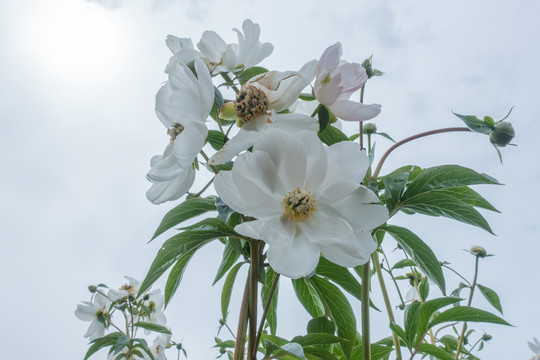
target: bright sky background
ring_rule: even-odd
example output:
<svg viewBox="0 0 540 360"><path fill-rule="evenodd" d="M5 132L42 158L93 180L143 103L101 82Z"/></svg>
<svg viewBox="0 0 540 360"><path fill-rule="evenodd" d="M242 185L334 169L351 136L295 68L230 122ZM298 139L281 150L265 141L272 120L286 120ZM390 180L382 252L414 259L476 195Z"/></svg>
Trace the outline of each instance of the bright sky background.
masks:
<svg viewBox="0 0 540 360"><path fill-rule="evenodd" d="M0 150L3 172L0 189L0 261L1 357L7 359L82 359L88 347L83 336L88 326L73 315L77 304L90 298L86 286L101 282L120 287L126 275L142 279L164 238L146 244L165 213L176 204L152 205L144 196L150 185L145 179L151 156L162 152L168 138L154 111L154 95L166 77L163 71L170 54L163 41L168 33L198 41L204 29L216 30L227 42L237 41L232 29L248 17L261 25L261 40L275 44L274 54L261 64L275 70L295 70L337 41L342 41L345 60L359 62L374 53L374 65L386 74L367 83L366 102L382 103L383 111L374 122L397 140L425 130L462 125L451 111L500 119L515 105L510 120L517 131L516 146L503 149L503 166L485 136L470 134L445 134L411 143L389 157L382 173L406 164L426 166L455 163L487 173L508 185L475 188L503 212L485 214L497 236L445 219L399 215L390 222L410 228L432 246L439 259L451 262L471 279L474 260L462 250L478 244L497 256L482 261L479 281L500 293L505 319L516 327L475 325L494 337L481 354L486 359L529 359L532 355L525 342L540 335L540 291L537 262L540 251L539 204L539 152L538 45L540 2L530 1L323 1L111 0L7 0L0 2ZM190 359L213 359L218 352L211 348L219 317L220 284L210 287L221 257L218 244L202 249L189 266L180 289L166 313L177 340L183 340ZM285 279L281 290L278 334L288 337L304 333L307 315L291 296L292 289ZM373 316L374 340L388 334L385 313ZM381 155L391 142L377 139L377 155ZM478 293L472 305L490 310ZM237 286L232 309L238 308L241 286ZM374 300L382 307L378 286L374 286ZM231 311L231 325L236 326L237 312ZM456 278L449 275L447 282L457 285ZM104 360L105 352L92 357ZM351 301L358 312L360 303Z"/></svg>

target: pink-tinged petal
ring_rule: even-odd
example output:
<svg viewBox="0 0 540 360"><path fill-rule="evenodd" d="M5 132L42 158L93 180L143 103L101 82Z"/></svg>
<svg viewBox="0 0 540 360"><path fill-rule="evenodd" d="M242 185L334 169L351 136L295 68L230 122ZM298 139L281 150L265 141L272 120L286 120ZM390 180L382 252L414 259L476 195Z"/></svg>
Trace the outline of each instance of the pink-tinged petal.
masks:
<svg viewBox="0 0 540 360"><path fill-rule="evenodd" d="M341 84L342 80L340 73L335 75L323 75L322 79L318 78L315 84L314 90L315 96L320 103L324 105L330 106L335 103L342 92L342 88Z"/></svg>
<svg viewBox="0 0 540 360"><path fill-rule="evenodd" d="M177 136L173 145L173 153L176 160L181 168L187 168L191 166L195 158L203 147L208 133L207 127L202 123L193 122L186 124L185 128L182 133Z"/></svg>
<svg viewBox="0 0 540 360"><path fill-rule="evenodd" d="M343 120L350 121L360 121L369 120L375 117L380 113L381 109L381 105L377 104L372 104L368 105L355 102L348 100L344 100L342 101L338 101L330 106L330 110L334 113L335 116Z"/></svg>
<svg viewBox="0 0 540 360"><path fill-rule="evenodd" d="M169 181L163 182L155 182L146 194L148 200L155 204L160 204L167 201L176 200L186 193L193 184L195 177L195 171L192 167L182 170L179 176Z"/></svg>
<svg viewBox="0 0 540 360"><path fill-rule="evenodd" d="M240 129L238 133L232 138L216 153L209 159L209 164L214 165L222 164L233 159L236 156L243 151L249 148L253 145L260 134L259 132L247 131Z"/></svg>
<svg viewBox="0 0 540 360"><path fill-rule="evenodd" d="M340 239L335 242L333 238L327 245L321 247L321 252L326 259L341 266L348 267L352 267L364 264L369 260L371 254L376 250L377 246L376 242L371 237L370 232L365 232L367 233L356 234L357 238L351 241L350 239Z"/></svg>
<svg viewBox="0 0 540 360"><path fill-rule="evenodd" d="M259 239L265 241L270 246L289 246L294 240L296 229L294 222L288 221L288 219L281 216L276 216L264 221L260 220L245 222L236 226L235 231L242 235L255 239Z"/></svg>
<svg viewBox="0 0 540 360"><path fill-rule="evenodd" d="M342 57L342 47L340 42L335 43L337 44L332 45L325 50L321 56L320 61L319 59L317 74L319 74L331 72L339 66L341 55Z"/></svg>
<svg viewBox="0 0 540 360"><path fill-rule="evenodd" d="M365 68L361 65L356 63L352 63L342 62L336 71L338 73L341 75L341 81L342 93L337 100L348 100L352 93L361 88L368 79L368 77Z"/></svg>
<svg viewBox="0 0 540 360"><path fill-rule="evenodd" d="M314 271L318 263L320 256L319 246L308 241L301 237L302 238L295 238L290 244L274 244L270 245L267 254L267 258L270 265L275 271L285 276L295 279L309 275Z"/></svg>

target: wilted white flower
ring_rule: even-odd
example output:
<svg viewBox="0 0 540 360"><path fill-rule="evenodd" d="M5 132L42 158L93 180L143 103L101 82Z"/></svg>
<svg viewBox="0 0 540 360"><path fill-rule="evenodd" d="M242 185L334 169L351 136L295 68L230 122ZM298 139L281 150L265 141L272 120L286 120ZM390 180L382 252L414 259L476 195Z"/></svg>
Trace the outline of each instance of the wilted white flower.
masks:
<svg viewBox="0 0 540 360"><path fill-rule="evenodd" d="M200 41L197 45L200 50L213 70L213 74L225 71L232 71L236 69L246 69L254 66L270 55L273 50L273 45L267 42L262 44L259 40L260 32L260 26L248 19L243 22L242 28L243 33L236 29L232 29L237 33L238 39L238 44L227 44L218 34L213 31L205 31Z"/></svg>
<svg viewBox="0 0 540 360"><path fill-rule="evenodd" d="M81 321L89 321L91 322L87 331L84 337L89 338L90 341L104 336L105 332L105 324L109 317L108 308L110 302L105 296L98 292L96 292L92 302L83 301L83 305L78 305L75 314Z"/></svg>
<svg viewBox="0 0 540 360"><path fill-rule="evenodd" d="M378 115L381 110L381 106L377 104L368 105L349 100L350 96L364 85L368 78L366 71L360 64L354 63L349 63L340 59L342 54L341 44L338 42L325 50L322 54L317 67L317 75L314 88L315 98L322 104L328 106L334 115L341 119L349 121L362 121L371 119Z"/></svg>
<svg viewBox="0 0 540 360"><path fill-rule="evenodd" d="M385 206L378 205L379 199L372 191L360 185L369 164L366 154L358 149L358 145L352 142L341 142L325 148L314 132L304 131L289 133L280 129L270 129L257 139L252 151L240 155L231 171L218 173L215 180L215 187L218 194L226 204L236 211L257 219L237 225L234 229L242 235L265 241L269 245L267 259L274 270L288 277L297 278L308 275L315 270L321 253L327 259L339 265L349 267L364 264L377 247L369 231L387 221L388 212Z"/></svg>
<svg viewBox="0 0 540 360"><path fill-rule="evenodd" d="M528 345L531 350L535 355L531 360L540 360L540 341L536 338L534 336L533 341L534 342L527 342Z"/></svg>
<svg viewBox="0 0 540 360"><path fill-rule="evenodd" d="M237 116L241 122L241 127L238 133L225 144L209 161L212 165L225 163L241 152L253 146L260 134L264 131L271 128L278 128L288 131L310 130L314 132L319 129L318 121L311 117L300 113L280 113L294 104L301 92L313 79L315 75L316 61L314 60L305 64L298 72L294 71L281 72L273 71L256 76L245 84L238 95L234 105Z"/></svg>
<svg viewBox="0 0 540 360"><path fill-rule="evenodd" d="M147 199L156 204L177 199L189 190L194 181L195 175L193 167L193 162L204 145L208 132L205 122L210 113L214 98L214 90L210 74L204 63L199 59L195 59L194 64L197 76L184 64L175 64L169 74L169 81L158 92L156 96L156 113L158 117L165 126L171 139L163 155L152 157L151 168L146 178L154 184L147 192Z"/></svg>

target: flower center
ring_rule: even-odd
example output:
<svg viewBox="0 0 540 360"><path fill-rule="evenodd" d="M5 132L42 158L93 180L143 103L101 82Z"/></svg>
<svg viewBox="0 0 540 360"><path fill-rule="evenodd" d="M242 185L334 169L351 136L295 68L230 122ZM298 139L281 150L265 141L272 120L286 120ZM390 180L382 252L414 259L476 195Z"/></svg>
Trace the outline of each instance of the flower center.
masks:
<svg viewBox="0 0 540 360"><path fill-rule="evenodd" d="M171 125L172 127L169 129L167 129L167 134L171 136L171 138L170 142L173 143L177 136L181 134L184 130L184 126L181 124L176 122Z"/></svg>
<svg viewBox="0 0 540 360"><path fill-rule="evenodd" d="M124 290L128 292L128 293L132 293L135 289L133 285L129 284L126 284L121 286L120 290Z"/></svg>
<svg viewBox="0 0 540 360"><path fill-rule="evenodd" d="M247 85L249 86L244 86L238 94L234 106L237 117L241 119L245 123L256 117L261 115L267 112L268 108L268 100L264 92L251 85Z"/></svg>
<svg viewBox="0 0 540 360"><path fill-rule="evenodd" d="M316 206L316 198L308 191L297 188L290 192L286 196L283 201L284 209L283 215L286 215L291 220L295 222L303 222L310 218L317 209Z"/></svg>

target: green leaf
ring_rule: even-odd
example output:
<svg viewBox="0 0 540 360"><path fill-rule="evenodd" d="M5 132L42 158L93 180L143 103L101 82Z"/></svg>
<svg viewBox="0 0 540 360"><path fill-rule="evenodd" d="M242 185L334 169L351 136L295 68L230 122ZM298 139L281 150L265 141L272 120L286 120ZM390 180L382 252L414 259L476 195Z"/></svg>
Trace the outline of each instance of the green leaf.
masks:
<svg viewBox="0 0 540 360"><path fill-rule="evenodd" d="M229 272L224 283L221 296L221 301L222 318L225 322L227 318L230 301L231 296L234 283L239 270L246 262L242 262L235 265Z"/></svg>
<svg viewBox="0 0 540 360"><path fill-rule="evenodd" d="M238 259L240 255L235 249L235 245L231 244L234 243L229 239L228 239L225 246L223 254L222 261L218 269L216 276L212 285L213 285L222 278Z"/></svg>
<svg viewBox="0 0 540 360"><path fill-rule="evenodd" d="M456 351L457 349L458 343L458 339L455 337L451 335L445 335L438 340L438 341L444 345L446 349L452 351Z"/></svg>
<svg viewBox="0 0 540 360"><path fill-rule="evenodd" d="M317 99L310 93L301 93L299 96L300 99L304 101L313 101Z"/></svg>
<svg viewBox="0 0 540 360"><path fill-rule="evenodd" d="M88 359L89 357L99 350L103 348L109 346L115 346L119 338L123 334L120 332L112 332L114 333L110 333L103 337L92 340L91 343L92 344L88 350L84 358L84 360Z"/></svg>
<svg viewBox="0 0 540 360"><path fill-rule="evenodd" d="M293 342L291 342L280 347L280 348L288 353L296 356L301 359L306 359L303 349L301 345Z"/></svg>
<svg viewBox="0 0 540 360"><path fill-rule="evenodd" d="M405 307L404 316L404 320L405 332L407 341L412 347L416 347L415 338L419 323L418 315L418 311L420 304L419 302L415 301Z"/></svg>
<svg viewBox="0 0 540 360"><path fill-rule="evenodd" d="M378 344L370 344L371 360L375 360L382 359L388 355L393 351L394 348ZM363 349L362 345L354 347L352 354L352 359L357 360L364 359L363 353Z"/></svg>
<svg viewBox="0 0 540 360"><path fill-rule="evenodd" d="M322 133L325 131L328 126L330 122L330 115L328 109L323 105L322 105L318 107L318 118L320 127L318 132Z"/></svg>
<svg viewBox="0 0 540 360"><path fill-rule="evenodd" d="M292 279L291 281L296 295L298 299L302 305L310 315L314 318L319 317L325 314L324 307L320 298L316 290L314 289L312 284L302 278L298 279Z"/></svg>
<svg viewBox="0 0 540 360"><path fill-rule="evenodd" d="M438 347L434 345L428 343L425 343L421 344L419 349L419 353L423 353L434 356L438 359L443 360L455 360L453 356L444 349Z"/></svg>
<svg viewBox="0 0 540 360"><path fill-rule="evenodd" d="M218 88L214 86L214 100L211 111L210 115L213 119L217 121L222 106L223 106L224 102L223 97L221 93Z"/></svg>
<svg viewBox="0 0 540 360"><path fill-rule="evenodd" d="M443 165L426 169L419 174L410 184L404 194L403 199L405 200L424 192L432 190L472 185L481 184L499 184L496 180L484 174L480 174L470 169L457 165Z"/></svg>
<svg viewBox="0 0 540 360"><path fill-rule="evenodd" d="M455 297L444 297L426 301L420 305L417 313L418 319L418 329L417 333L418 337L417 340L420 341L425 333L429 330L428 325L431 318L435 312L442 308L458 302L462 299Z"/></svg>
<svg viewBox="0 0 540 360"><path fill-rule="evenodd" d="M429 294L429 286L428 281L426 277L424 277L420 282L419 286L418 287L420 298L424 301L426 301Z"/></svg>
<svg viewBox="0 0 540 360"><path fill-rule="evenodd" d="M208 130L208 134L207 139L208 143L217 151L221 149L228 140L229 140L227 136L221 132L216 130Z"/></svg>
<svg viewBox="0 0 540 360"><path fill-rule="evenodd" d="M478 287L481 292L491 305L495 308L502 314L503 312L499 296L498 295L495 291L485 286L478 284L477 285Z"/></svg>
<svg viewBox="0 0 540 360"><path fill-rule="evenodd" d="M396 141L390 137L387 133L381 132L375 132L374 134L380 135L381 136L395 143L396 143Z"/></svg>
<svg viewBox="0 0 540 360"><path fill-rule="evenodd" d="M501 318L489 312L471 307L462 306L458 306L449 309L441 313L434 318L429 325L430 328L442 323L449 322L459 321L476 322L480 322L497 324L513 326Z"/></svg>
<svg viewBox="0 0 540 360"><path fill-rule="evenodd" d="M168 334L172 334L170 330L164 326L155 323L147 322L140 322L140 321L134 324L136 325L134 326L139 327L148 330L160 333Z"/></svg>
<svg viewBox="0 0 540 360"><path fill-rule="evenodd" d="M485 218L472 206L446 193L438 191L431 191L418 194L411 198L406 200L401 204L402 208L429 216L440 216L447 217L465 223L479 227L493 234L493 232Z"/></svg>
<svg viewBox="0 0 540 360"><path fill-rule="evenodd" d="M441 289L442 294L446 294L444 275L439 261L431 249L416 235L409 230L398 226L389 225L380 229L389 233L400 245L403 249L412 259L426 276Z"/></svg>
<svg viewBox="0 0 540 360"><path fill-rule="evenodd" d="M192 198L188 199L168 212L164 217L154 234L151 240L155 239L159 235L184 221L207 212L216 210L215 201L215 196L205 198Z"/></svg>
<svg viewBox="0 0 540 360"><path fill-rule="evenodd" d="M305 349L304 347L304 352L308 359L319 360L337 360L338 358L327 350L319 347L306 347Z"/></svg>
<svg viewBox="0 0 540 360"><path fill-rule="evenodd" d="M309 346L320 345L324 345L338 343L344 340L340 338L331 334L325 333L312 333L302 336L298 336L294 337L291 341L299 344L303 347Z"/></svg>
<svg viewBox="0 0 540 360"><path fill-rule="evenodd" d="M117 354L129 343L130 339L129 337L123 334L118 338L118 339L114 347L114 354Z"/></svg>
<svg viewBox="0 0 540 360"><path fill-rule="evenodd" d="M406 184L409 178L410 173L409 171L405 171L399 173L388 175L383 178L383 182L385 190L386 205L389 211L391 211L396 207L400 200Z"/></svg>
<svg viewBox="0 0 540 360"><path fill-rule="evenodd" d="M241 85L243 85L252 78L258 75L268 72L268 69L267 69L263 67L252 67L240 72L236 79L239 81Z"/></svg>
<svg viewBox="0 0 540 360"><path fill-rule="evenodd" d="M200 246L195 247L189 251L181 255L176 263L171 270L167 279L165 288L164 301L166 307L175 293L182 279L185 270L189 262L197 250L201 248L205 243Z"/></svg>
<svg viewBox="0 0 540 360"><path fill-rule="evenodd" d="M279 279L276 285L267 314L266 320L270 328L270 333L275 336L277 329L277 310L279 283ZM265 276L266 278L265 284L261 286L261 298L263 307L267 304L270 293L271 288L278 274L270 267L267 268Z"/></svg>
<svg viewBox="0 0 540 360"><path fill-rule="evenodd" d="M404 341L405 345L410 348L410 346L407 340L407 337L404 329L402 328L397 324L391 321L389 326L393 333L395 333L400 339Z"/></svg>
<svg viewBox="0 0 540 360"><path fill-rule="evenodd" d="M312 319L308 322L307 329L308 334L315 333L321 333L332 334L332 336L335 332L335 326L334 322L323 316L319 317L317 317Z"/></svg>
<svg viewBox="0 0 540 360"><path fill-rule="evenodd" d="M226 224L219 218L207 218L198 223L183 229L184 231L172 237L165 242L158 252L139 290L138 294L142 294L174 263L185 253L194 248L199 248L205 244L219 237L238 236L231 227Z"/></svg>
<svg viewBox="0 0 540 360"><path fill-rule="evenodd" d="M493 127L489 122L490 121L484 121L473 115L461 115L454 112L452 113L455 115L463 121L464 121L468 128L475 132L477 132L485 134L489 133Z"/></svg>
<svg viewBox="0 0 540 360"><path fill-rule="evenodd" d="M331 145L342 141L347 141L350 139L345 134L338 129L333 126L330 125L329 124L323 132L319 132L318 135L321 141L327 145Z"/></svg>
<svg viewBox="0 0 540 360"><path fill-rule="evenodd" d="M497 212L501 212L498 210L480 195L475 191L469 187L464 186L462 187L458 187L433 190L432 193L436 194L440 193L444 193L453 196L453 197L473 206Z"/></svg>
<svg viewBox="0 0 540 360"><path fill-rule="evenodd" d="M394 269L401 269L407 267L416 266L415 262L409 259L403 259L399 261L391 268Z"/></svg>
<svg viewBox="0 0 540 360"><path fill-rule="evenodd" d="M327 280L317 276L313 276L309 281L317 290L326 307L330 313L332 318L336 325L338 336L342 338L341 345L346 359L350 359L356 336L356 318L351 306L344 294L334 285Z"/></svg>

